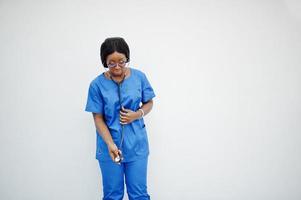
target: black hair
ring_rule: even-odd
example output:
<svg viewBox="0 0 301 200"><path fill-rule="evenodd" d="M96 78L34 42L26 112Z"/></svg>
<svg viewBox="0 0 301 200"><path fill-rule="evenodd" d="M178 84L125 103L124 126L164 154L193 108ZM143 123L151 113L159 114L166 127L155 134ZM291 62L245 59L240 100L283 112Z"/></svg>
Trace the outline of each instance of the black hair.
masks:
<svg viewBox="0 0 301 200"><path fill-rule="evenodd" d="M105 68L109 68L108 67L106 63L107 56L115 52L116 51L125 55L128 63L130 60L130 52L129 47L125 40L121 37L108 37L110 38L106 38L102 44L101 43L100 52L101 62Z"/></svg>

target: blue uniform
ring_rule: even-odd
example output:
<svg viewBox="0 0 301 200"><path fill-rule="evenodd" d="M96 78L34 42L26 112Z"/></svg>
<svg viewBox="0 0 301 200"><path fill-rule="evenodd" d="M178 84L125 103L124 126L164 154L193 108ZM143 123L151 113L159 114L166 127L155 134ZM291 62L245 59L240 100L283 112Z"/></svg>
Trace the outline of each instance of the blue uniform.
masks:
<svg viewBox="0 0 301 200"><path fill-rule="evenodd" d="M119 188L119 193L123 195L120 177L116 175L110 176L111 172L115 174L118 169L120 174L125 173L126 180L128 180L127 187L131 186L131 182L136 182L141 185L138 188L134 186L135 191L128 188L129 197L130 199L138 197L141 199L148 199L149 197L146 191L146 177L142 175L142 179L137 180L129 174L134 174L130 169L137 171L137 170L146 175L147 158L149 154L149 147L147 133L143 117L128 124L124 125L124 140L121 148L124 158L120 166L114 163L109 155L107 146L106 144L96 129L96 151L95 158L98 159L101 169L103 177L104 193L104 199L123 199L113 194L118 194L113 190ZM116 145L119 146L121 139L121 132L122 126L120 123L120 106L118 92L118 86L111 80L105 77L104 73L99 75L90 83L85 111L102 114L106 124ZM155 93L146 76L142 71L134 68L130 68L131 72L130 76L124 79L120 87L121 99L121 103L124 108L136 111L140 108L141 103L145 103L155 97ZM107 175L110 178L115 178L116 186L109 185L115 183L111 180L110 184L106 182ZM125 169L129 169L128 173ZM136 175L136 179L140 177ZM126 166L132 166L131 168Z"/></svg>

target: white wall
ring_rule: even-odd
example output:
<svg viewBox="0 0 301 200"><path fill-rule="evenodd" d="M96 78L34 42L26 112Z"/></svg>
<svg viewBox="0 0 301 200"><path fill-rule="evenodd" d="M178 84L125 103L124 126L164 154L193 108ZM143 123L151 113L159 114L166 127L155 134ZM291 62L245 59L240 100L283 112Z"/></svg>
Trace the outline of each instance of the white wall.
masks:
<svg viewBox="0 0 301 200"><path fill-rule="evenodd" d="M301 198L301 163L300 159L301 147L301 79L301 4L296 1L198 1L91 1L17 1L1 0L0 5L0 86L1 90L0 107L0 200L67 200L100 199L102 194L101 187L101 177L97 161L94 157L95 149L95 131L91 113L84 112L89 82L103 70L99 58L99 48L105 37L118 36L124 37L131 49L131 65L146 72L157 95L152 112L145 118L148 129L151 154L149 159L148 184L149 193L154 200L204 199L209 200L296 200Z"/></svg>

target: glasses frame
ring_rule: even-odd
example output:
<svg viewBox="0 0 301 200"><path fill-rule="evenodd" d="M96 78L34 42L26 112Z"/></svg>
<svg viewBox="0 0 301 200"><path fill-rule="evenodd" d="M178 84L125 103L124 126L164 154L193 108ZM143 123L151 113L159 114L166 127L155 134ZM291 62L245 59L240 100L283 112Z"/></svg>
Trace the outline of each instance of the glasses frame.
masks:
<svg viewBox="0 0 301 200"><path fill-rule="evenodd" d="M113 68L117 67L117 65L121 67L122 68L126 66L129 62L127 59L124 59L121 61L125 62L121 64L120 62L118 63L107 63L108 68Z"/></svg>

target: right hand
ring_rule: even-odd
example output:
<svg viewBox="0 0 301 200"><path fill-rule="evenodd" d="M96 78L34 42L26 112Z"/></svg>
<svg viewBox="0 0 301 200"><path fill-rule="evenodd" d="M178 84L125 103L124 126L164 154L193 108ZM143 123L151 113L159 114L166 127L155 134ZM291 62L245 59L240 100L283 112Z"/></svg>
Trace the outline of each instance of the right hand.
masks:
<svg viewBox="0 0 301 200"><path fill-rule="evenodd" d="M115 143L110 143L109 145L108 143L108 148L109 154L112 160L115 162L115 158L120 155L120 151L117 147Z"/></svg>

